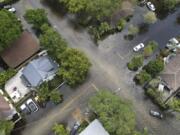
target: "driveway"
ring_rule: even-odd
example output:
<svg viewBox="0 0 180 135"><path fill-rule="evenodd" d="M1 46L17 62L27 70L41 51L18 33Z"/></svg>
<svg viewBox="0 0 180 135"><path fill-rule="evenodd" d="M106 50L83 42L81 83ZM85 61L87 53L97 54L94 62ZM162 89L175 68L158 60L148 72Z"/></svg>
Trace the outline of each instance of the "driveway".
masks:
<svg viewBox="0 0 180 135"><path fill-rule="evenodd" d="M71 109L67 108L73 108L83 102L79 99L85 95L81 94L84 88L89 87L93 83L93 88L103 88L110 89L120 96L129 100L133 103L137 118L137 127L142 130L146 126L150 132L156 135L176 135L180 134L180 122L174 118L167 117L166 119L161 121L154 118L150 117L148 112L150 108L156 108L149 99L146 98L143 91L140 87L135 86L132 80L134 74L126 69L126 64L129 60L133 54L132 47L137 43L142 42L146 42L152 39L158 39L158 42L164 44L164 42L173 36L178 35L180 31L169 31L179 28L174 25L175 17L177 13L174 14L162 21L158 21L155 25L150 26L150 31L143 35L138 36L137 38L130 42L123 39L124 34L120 33L110 36L106 39L100 43L99 47L94 44L86 30L82 29L74 29L70 14L62 17L56 13L53 12L47 5L43 4L38 0L22 0L14 5L17 9L17 13L19 17L24 15L26 9L31 8L43 8L47 11L49 19L51 23L62 36L62 37L66 39L70 46L74 48L77 48L85 52L91 61L93 65L90 71L90 74L85 84L76 89L77 94L76 93L71 96L77 99L74 101L69 100L67 104L72 107L66 107L66 103L63 104L55 108L39 121L29 126L23 131L23 135L29 135L29 133L36 135L47 135L51 125L57 121L62 119ZM24 22L24 26L28 28L30 26ZM80 94L79 98L76 98L78 94ZM121 90L117 89L121 87ZM87 92L83 92L84 94Z"/></svg>

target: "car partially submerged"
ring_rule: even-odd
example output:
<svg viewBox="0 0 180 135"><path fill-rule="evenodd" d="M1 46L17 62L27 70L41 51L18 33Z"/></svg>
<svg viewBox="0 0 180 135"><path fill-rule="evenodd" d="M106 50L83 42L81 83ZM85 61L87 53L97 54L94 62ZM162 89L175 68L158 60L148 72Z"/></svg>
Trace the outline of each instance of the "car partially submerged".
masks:
<svg viewBox="0 0 180 135"><path fill-rule="evenodd" d="M31 98L27 100L26 103L29 108L31 111L32 112L37 112L38 110L38 108L35 102L31 99Z"/></svg>
<svg viewBox="0 0 180 135"><path fill-rule="evenodd" d="M75 122L75 123L72 129L71 130L70 135L76 135L76 133L77 133L80 126L80 123L79 122Z"/></svg>
<svg viewBox="0 0 180 135"><path fill-rule="evenodd" d="M162 113L158 112L159 111L150 110L149 112L151 116L161 119L163 119L163 117L164 117Z"/></svg>
<svg viewBox="0 0 180 135"><path fill-rule="evenodd" d="M15 13L16 11L16 9L10 5L5 5L7 6L2 7L12 13Z"/></svg>
<svg viewBox="0 0 180 135"><path fill-rule="evenodd" d="M137 45L132 49L136 52L142 49L142 47L143 49L145 45L142 43L141 43Z"/></svg>

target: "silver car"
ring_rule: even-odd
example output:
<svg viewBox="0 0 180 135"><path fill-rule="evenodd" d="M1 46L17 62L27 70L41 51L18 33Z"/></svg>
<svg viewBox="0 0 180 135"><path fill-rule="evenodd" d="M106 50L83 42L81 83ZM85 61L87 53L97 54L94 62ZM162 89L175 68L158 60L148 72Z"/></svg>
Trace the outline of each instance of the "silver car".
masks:
<svg viewBox="0 0 180 135"><path fill-rule="evenodd" d="M162 119L164 117L162 113L158 112L159 111L150 110L150 112L149 112L151 116L156 117L160 119Z"/></svg>

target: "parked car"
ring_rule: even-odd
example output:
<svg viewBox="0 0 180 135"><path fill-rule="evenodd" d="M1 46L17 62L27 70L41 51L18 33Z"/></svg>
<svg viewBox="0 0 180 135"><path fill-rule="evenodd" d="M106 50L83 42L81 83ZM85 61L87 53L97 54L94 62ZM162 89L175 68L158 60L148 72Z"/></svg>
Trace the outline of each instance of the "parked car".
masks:
<svg viewBox="0 0 180 135"><path fill-rule="evenodd" d="M15 13L16 11L16 9L10 5L6 5L5 7L4 5L4 9L8 10L10 12Z"/></svg>
<svg viewBox="0 0 180 135"><path fill-rule="evenodd" d="M29 108L24 104L23 103L20 107L20 111L25 114L30 114L31 112Z"/></svg>
<svg viewBox="0 0 180 135"><path fill-rule="evenodd" d="M137 45L132 49L136 52L142 49L143 47L144 49L144 45L145 44L141 43Z"/></svg>
<svg viewBox="0 0 180 135"><path fill-rule="evenodd" d="M156 117L160 119L162 119L164 117L162 113L158 112L159 111L150 110L150 112L149 112L151 116Z"/></svg>
<svg viewBox="0 0 180 135"><path fill-rule="evenodd" d="M146 4L148 8L152 11L155 11L156 10L154 4L150 2L146 2L148 3Z"/></svg>
<svg viewBox="0 0 180 135"><path fill-rule="evenodd" d="M38 108L36 104L32 99L28 99L26 102L27 105L31 111L32 112L37 112L38 110Z"/></svg>
<svg viewBox="0 0 180 135"><path fill-rule="evenodd" d="M80 126L80 123L78 122L76 122L73 127L70 133L70 135L76 135L77 132Z"/></svg>

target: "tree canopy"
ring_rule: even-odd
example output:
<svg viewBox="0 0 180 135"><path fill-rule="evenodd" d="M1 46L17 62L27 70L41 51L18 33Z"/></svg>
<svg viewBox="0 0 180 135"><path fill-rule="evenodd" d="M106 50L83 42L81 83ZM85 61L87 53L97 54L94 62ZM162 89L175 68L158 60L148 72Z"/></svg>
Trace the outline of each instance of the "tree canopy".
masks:
<svg viewBox="0 0 180 135"><path fill-rule="evenodd" d="M30 9L28 10L27 10L24 16L25 18L28 22L29 23L33 24L33 28L36 28L34 29L39 30L42 25L44 24L48 24L48 19L46 13L44 9Z"/></svg>
<svg viewBox="0 0 180 135"><path fill-rule="evenodd" d="M178 0L163 0L163 6L165 10L170 10L174 9L177 4L180 3L180 1Z"/></svg>
<svg viewBox="0 0 180 135"><path fill-rule="evenodd" d="M144 68L145 69L147 73L151 74L152 77L154 77L161 72L164 68L164 64L163 60L159 59L155 59L157 60L150 61Z"/></svg>
<svg viewBox="0 0 180 135"><path fill-rule="evenodd" d="M145 71L143 69L140 73L135 76L135 80L137 84L142 85L147 82L150 81L151 77L152 76Z"/></svg>
<svg viewBox="0 0 180 135"><path fill-rule="evenodd" d="M13 122L9 121L2 121L1 119L0 124L0 135L10 135L11 131L13 130L14 126Z"/></svg>
<svg viewBox="0 0 180 135"><path fill-rule="evenodd" d="M5 48L9 47L11 43L19 37L20 37L21 31L22 33L22 28L20 23L17 19L15 15L5 10L0 10L0 52L4 50Z"/></svg>
<svg viewBox="0 0 180 135"><path fill-rule="evenodd" d="M69 85L74 86L84 81L87 75L89 69L91 65L88 59L83 52L80 51L76 49L68 48L63 52L64 53L58 55L59 59L61 60L60 64L61 66L59 70L58 75L62 77L63 79L67 81Z"/></svg>
<svg viewBox="0 0 180 135"><path fill-rule="evenodd" d="M117 96L108 91L104 90L101 90L101 91L96 94L98 95L96 95L90 99L89 104L90 108L98 115L99 119L102 123L105 128L109 133L109 134L116 135L131 135L137 133L135 130L135 115L132 108L130 103L122 100Z"/></svg>
<svg viewBox="0 0 180 135"><path fill-rule="evenodd" d="M144 56L147 57L151 56L157 48L158 47L158 43L155 41L149 41L147 45L144 49Z"/></svg>
<svg viewBox="0 0 180 135"><path fill-rule="evenodd" d="M58 0L61 2L65 4L69 11L74 13L85 12L89 14L91 16L99 20L103 18L103 17L107 17L111 16L114 11L116 11L117 8L120 7L122 0Z"/></svg>
<svg viewBox="0 0 180 135"><path fill-rule="evenodd" d="M57 54L58 55L65 51L65 50L67 46L67 44L63 38L62 40L62 37L52 28L45 24L45 26L44 24L41 28L42 34L40 36L40 44L47 49L49 54L52 56L54 56L54 58L57 58Z"/></svg>
<svg viewBox="0 0 180 135"><path fill-rule="evenodd" d="M127 65L130 70L134 70L135 71L139 69L139 66L140 68L143 64L144 58L142 55L136 55L138 56L134 56L128 64L129 65Z"/></svg>
<svg viewBox="0 0 180 135"><path fill-rule="evenodd" d="M0 72L0 86L4 85L6 81L8 81L11 77L15 75L16 71L11 69L8 69L10 70Z"/></svg>

